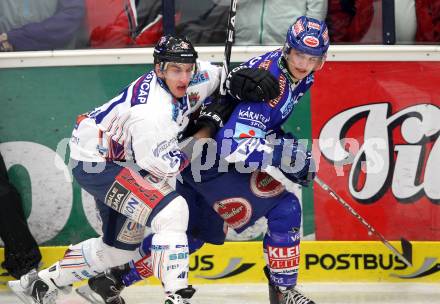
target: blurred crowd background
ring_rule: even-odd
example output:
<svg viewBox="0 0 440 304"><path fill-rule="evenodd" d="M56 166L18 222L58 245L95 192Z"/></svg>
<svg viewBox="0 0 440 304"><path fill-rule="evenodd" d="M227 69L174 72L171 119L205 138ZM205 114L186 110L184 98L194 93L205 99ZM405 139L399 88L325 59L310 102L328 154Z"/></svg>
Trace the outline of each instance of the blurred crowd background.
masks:
<svg viewBox="0 0 440 304"><path fill-rule="evenodd" d="M1 0L0 5L0 51L28 51L74 49L142 47L154 45L163 33L174 33L188 37L196 45L224 45L230 0ZM332 44L396 44L400 45L419 44L440 44L440 0L239 0L236 21L236 36L235 45L282 45L287 28L299 15L305 15L326 21L329 27Z"/></svg>

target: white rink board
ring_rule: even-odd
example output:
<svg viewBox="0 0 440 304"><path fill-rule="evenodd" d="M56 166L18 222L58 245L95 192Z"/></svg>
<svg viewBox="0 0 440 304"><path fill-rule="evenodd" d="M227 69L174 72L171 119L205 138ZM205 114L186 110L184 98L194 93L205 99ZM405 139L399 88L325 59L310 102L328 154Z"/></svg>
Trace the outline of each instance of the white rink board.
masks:
<svg viewBox="0 0 440 304"><path fill-rule="evenodd" d="M440 303L440 284L404 283L351 283L347 284L325 283L314 284L314 283L299 285L300 290L310 297L318 304L366 304L377 303L386 304L390 303L397 304L426 304ZM231 285L227 284L215 285L211 284L196 286L197 291L191 303L196 304L268 304L267 285L263 284L256 284L242 285L237 284ZM127 304L158 304L163 303L162 290L160 286L134 286L123 290L123 296L125 297ZM84 304L88 302L77 296L75 292L59 300L58 304ZM11 292L3 290L0 293L0 304L18 304L19 300L14 297Z"/></svg>

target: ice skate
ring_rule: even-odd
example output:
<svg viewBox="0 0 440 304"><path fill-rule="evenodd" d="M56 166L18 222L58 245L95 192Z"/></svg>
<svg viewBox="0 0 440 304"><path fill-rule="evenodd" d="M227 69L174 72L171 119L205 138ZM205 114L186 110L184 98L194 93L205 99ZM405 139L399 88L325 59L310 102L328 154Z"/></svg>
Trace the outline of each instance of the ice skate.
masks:
<svg viewBox="0 0 440 304"><path fill-rule="evenodd" d="M39 277L36 270L33 270L28 273L22 276L20 280L10 281L8 283L9 288L17 295L23 303L30 304L55 304L58 296L59 292L65 293L69 293L71 288L67 287L60 288L55 285L51 280L44 280Z"/></svg>
<svg viewBox="0 0 440 304"><path fill-rule="evenodd" d="M269 285L269 296L270 304L316 304L316 303L302 294L297 290L292 287L292 288L281 291L280 289L270 284Z"/></svg>
<svg viewBox="0 0 440 304"><path fill-rule="evenodd" d="M270 304L316 304L316 303L302 294L297 290L293 286L289 288L282 288L275 286L269 282L268 287L269 285L269 300ZM267 267L264 267L264 272L269 281L269 271Z"/></svg>
<svg viewBox="0 0 440 304"><path fill-rule="evenodd" d="M121 292L125 287L121 281L114 275L111 270L111 269L94 277L88 280L88 284L77 289L76 290L77 293L91 303L96 304L101 304L105 303L110 304L125 304L124 299L120 295Z"/></svg>
<svg viewBox="0 0 440 304"><path fill-rule="evenodd" d="M281 304L316 304L316 303L304 295L299 292L299 291L292 287L292 288L286 290L281 292L282 293L282 297L280 303Z"/></svg>
<svg viewBox="0 0 440 304"><path fill-rule="evenodd" d="M190 303L189 299L193 296L196 290L190 285L187 288L181 289L172 294L168 295L165 301L165 304L190 304Z"/></svg>

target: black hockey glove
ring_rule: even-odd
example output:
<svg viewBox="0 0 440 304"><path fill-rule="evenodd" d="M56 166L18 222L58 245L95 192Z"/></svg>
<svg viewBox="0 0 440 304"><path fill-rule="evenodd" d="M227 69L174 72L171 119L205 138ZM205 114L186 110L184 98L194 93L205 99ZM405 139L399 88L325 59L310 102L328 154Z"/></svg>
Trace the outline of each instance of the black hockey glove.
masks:
<svg viewBox="0 0 440 304"><path fill-rule="evenodd" d="M219 100L215 100L211 103L201 109L200 114L196 122L196 130L199 130L204 127L208 127L210 130L211 137L215 135L220 128L223 127L224 123L228 120L234 109L237 103L229 100Z"/></svg>
<svg viewBox="0 0 440 304"><path fill-rule="evenodd" d="M241 100L255 101L270 100L276 98L280 93L278 80L267 70L256 68L251 68L240 66L230 72L226 81L226 89L235 97Z"/></svg>

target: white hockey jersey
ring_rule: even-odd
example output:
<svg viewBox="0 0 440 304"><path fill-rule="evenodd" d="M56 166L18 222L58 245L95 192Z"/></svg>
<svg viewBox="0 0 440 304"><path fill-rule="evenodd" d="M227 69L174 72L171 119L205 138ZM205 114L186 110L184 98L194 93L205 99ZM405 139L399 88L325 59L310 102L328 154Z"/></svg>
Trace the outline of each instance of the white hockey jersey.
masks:
<svg viewBox="0 0 440 304"><path fill-rule="evenodd" d="M194 76L188 88L187 93L183 98L177 99L171 95L161 79L152 71L141 76L124 89L120 94L101 106L78 117L70 142L71 158L75 160L90 162L100 162L121 160L134 161L143 169L158 177L167 178L176 175L179 171L183 156L178 147L177 137L179 133L185 129L189 121L189 115L198 109L206 98L216 90L220 81L220 67L213 65L208 62L198 61L198 71Z"/></svg>

